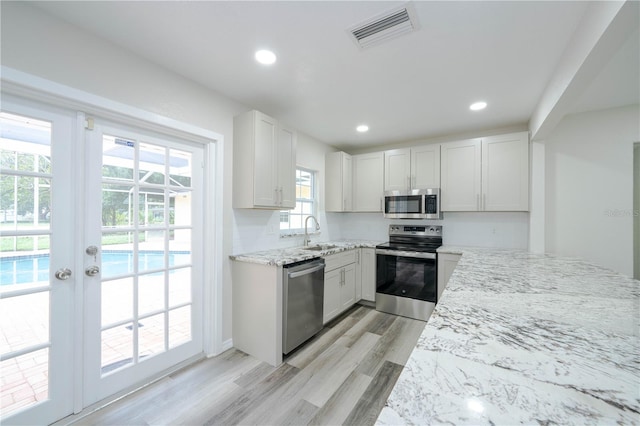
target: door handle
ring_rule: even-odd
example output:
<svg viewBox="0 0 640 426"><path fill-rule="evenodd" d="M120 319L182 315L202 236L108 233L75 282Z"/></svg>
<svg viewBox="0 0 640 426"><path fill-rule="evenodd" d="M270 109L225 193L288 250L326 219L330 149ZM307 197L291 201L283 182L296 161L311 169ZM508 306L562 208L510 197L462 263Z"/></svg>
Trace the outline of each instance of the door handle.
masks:
<svg viewBox="0 0 640 426"><path fill-rule="evenodd" d="M67 268L61 268L56 271L54 275L59 280L66 280L70 278L72 274L71 270Z"/></svg>
<svg viewBox="0 0 640 426"><path fill-rule="evenodd" d="M98 266L94 265L93 266L87 267L85 270L85 274L88 276L92 277L97 275L100 273L100 269Z"/></svg>

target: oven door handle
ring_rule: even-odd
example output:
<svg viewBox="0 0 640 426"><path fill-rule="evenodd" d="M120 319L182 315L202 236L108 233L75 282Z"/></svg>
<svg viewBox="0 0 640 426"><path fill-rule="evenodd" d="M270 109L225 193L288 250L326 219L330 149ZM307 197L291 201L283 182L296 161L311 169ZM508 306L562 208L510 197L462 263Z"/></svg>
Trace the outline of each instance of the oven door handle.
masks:
<svg viewBox="0 0 640 426"><path fill-rule="evenodd" d="M419 252L407 251L389 250L381 249L376 249L376 254L387 255L399 257L419 258L428 259L436 259L436 253Z"/></svg>

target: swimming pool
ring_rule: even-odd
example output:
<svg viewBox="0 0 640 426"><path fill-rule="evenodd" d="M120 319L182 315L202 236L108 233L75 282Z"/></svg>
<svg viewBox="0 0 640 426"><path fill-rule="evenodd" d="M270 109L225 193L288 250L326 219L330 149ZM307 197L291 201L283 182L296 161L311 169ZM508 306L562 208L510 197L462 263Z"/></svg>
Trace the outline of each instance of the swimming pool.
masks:
<svg viewBox="0 0 640 426"><path fill-rule="evenodd" d="M49 254L35 255L9 257L0 259L0 285L9 285L39 282L49 282ZM101 256L102 264L102 278L107 278L115 276L133 273L134 269L133 253L129 251L104 251ZM164 251L139 251L138 256L138 272L150 271L164 268ZM186 251L169 252L168 261L170 267L189 264L191 260L191 253Z"/></svg>

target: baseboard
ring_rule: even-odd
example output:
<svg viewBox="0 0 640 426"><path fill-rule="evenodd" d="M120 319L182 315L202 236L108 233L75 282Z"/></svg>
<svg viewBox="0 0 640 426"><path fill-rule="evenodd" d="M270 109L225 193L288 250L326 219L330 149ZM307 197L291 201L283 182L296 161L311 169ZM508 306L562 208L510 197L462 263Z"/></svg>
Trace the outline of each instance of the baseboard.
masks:
<svg viewBox="0 0 640 426"><path fill-rule="evenodd" d="M360 300L359 302L358 300L358 304L369 307L374 308L375 308L375 302L372 302L364 300Z"/></svg>

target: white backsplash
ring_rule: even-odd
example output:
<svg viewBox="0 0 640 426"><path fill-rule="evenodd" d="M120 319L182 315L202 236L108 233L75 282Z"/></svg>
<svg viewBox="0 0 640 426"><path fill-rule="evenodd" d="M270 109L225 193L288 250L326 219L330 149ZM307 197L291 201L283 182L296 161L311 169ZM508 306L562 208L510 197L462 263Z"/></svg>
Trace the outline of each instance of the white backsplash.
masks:
<svg viewBox="0 0 640 426"><path fill-rule="evenodd" d="M447 245L503 248L528 249L529 214L525 212L490 212L444 213L444 220L392 220L383 218L381 213L331 213L319 212L318 217L320 224L320 234L311 236L312 243L343 239L359 239L385 242L388 238L388 225L393 224L430 224L443 226L443 242ZM268 210L234 209L233 254L247 253L275 248L285 248L299 246L303 243L303 236L284 238L279 237L279 212Z"/></svg>
<svg viewBox="0 0 640 426"><path fill-rule="evenodd" d="M523 212L448 212L443 214L443 220L393 220L383 218L381 213L352 213L344 214L341 222L342 230L342 237L348 239L366 239L387 241L389 224L411 224L422 225L427 224L443 226L443 244L448 245L521 249L528 249L529 213Z"/></svg>
<svg viewBox="0 0 640 426"><path fill-rule="evenodd" d="M265 250L275 248L285 248L303 245L303 236L280 238L279 229L279 211L251 209L234 209L233 232L233 254L239 254ZM339 214L320 212L317 216L320 226L320 231L311 235L311 243L341 239L341 230Z"/></svg>

